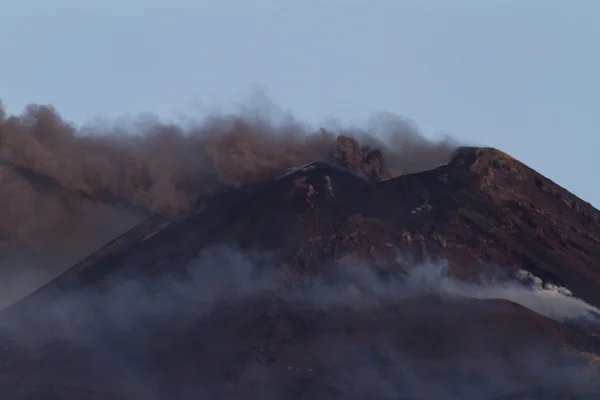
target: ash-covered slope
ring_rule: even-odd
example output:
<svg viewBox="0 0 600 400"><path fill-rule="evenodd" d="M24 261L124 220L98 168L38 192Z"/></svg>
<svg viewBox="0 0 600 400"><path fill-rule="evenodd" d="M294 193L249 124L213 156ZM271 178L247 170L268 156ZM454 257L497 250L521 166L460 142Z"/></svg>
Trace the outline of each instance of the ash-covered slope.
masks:
<svg viewBox="0 0 600 400"><path fill-rule="evenodd" d="M429 171L379 181L364 179L380 165L376 154L364 152L357 170L343 157L337 164L318 163L214 197L189 215L176 220L155 216L73 267L67 273L3 312L1 318L6 355L0 369L2 398L41 398L41 393L55 392L61 398L196 398L201 395L234 398L419 398L453 399L518 398L520 390L538 391L546 399L566 394L573 398L595 390L587 381L597 379L592 367L600 350L594 307L600 306L600 236L599 212L521 163L494 149L460 148L449 163ZM515 285L527 272L533 274L533 288ZM442 261L448 261L450 276L435 268ZM576 298L565 295L557 286L567 288Z"/></svg>

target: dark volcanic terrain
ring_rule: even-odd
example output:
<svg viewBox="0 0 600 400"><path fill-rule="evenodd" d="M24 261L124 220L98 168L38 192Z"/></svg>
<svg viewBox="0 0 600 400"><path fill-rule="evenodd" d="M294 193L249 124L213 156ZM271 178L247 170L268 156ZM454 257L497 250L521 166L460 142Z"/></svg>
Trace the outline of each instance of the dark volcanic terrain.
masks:
<svg viewBox="0 0 600 400"><path fill-rule="evenodd" d="M600 211L506 154L492 148L459 148L448 163L424 172L387 178L379 152L361 153L358 163L339 155L330 163L315 163L213 196L188 214L174 218L154 216L103 247L48 284L1 313L0 399L196 399L201 398L254 399L599 399L600 321L596 308L600 306Z"/></svg>

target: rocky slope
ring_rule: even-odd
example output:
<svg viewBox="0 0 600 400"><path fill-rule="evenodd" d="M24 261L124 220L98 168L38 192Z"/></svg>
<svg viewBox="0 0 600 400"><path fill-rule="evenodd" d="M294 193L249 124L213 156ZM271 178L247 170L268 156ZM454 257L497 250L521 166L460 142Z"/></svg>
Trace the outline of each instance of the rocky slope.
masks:
<svg viewBox="0 0 600 400"><path fill-rule="evenodd" d="M499 150L487 148L459 148L449 163L428 171L389 179L381 155L342 138L331 163L316 163L216 196L177 220L154 216L71 268L68 272L2 313L4 355L0 370L0 390L5 398L199 398L363 398L448 399L591 398L600 394L593 385L600 346L600 329L595 320L600 303L600 211Z"/></svg>

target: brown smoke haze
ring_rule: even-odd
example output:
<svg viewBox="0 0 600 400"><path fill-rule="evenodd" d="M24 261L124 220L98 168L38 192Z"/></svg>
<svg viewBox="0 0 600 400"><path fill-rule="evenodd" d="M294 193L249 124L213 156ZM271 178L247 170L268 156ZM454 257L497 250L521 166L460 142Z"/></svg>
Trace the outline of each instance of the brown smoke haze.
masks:
<svg viewBox="0 0 600 400"><path fill-rule="evenodd" d="M52 106L28 105L21 115L7 115L0 103L0 254L35 254L50 263L54 256L57 263L77 260L53 255L75 254L80 258L152 213L175 216L189 211L207 197L281 171L316 161L337 161L360 170L375 179L432 168L446 162L456 145L451 139L435 142L427 140L416 129L399 117L383 115L374 118L369 129L312 130L288 116L275 121L272 108L252 105L252 112L242 111L235 115L222 114L179 124L161 122L158 118L142 117L128 121L78 128L62 118Z"/></svg>

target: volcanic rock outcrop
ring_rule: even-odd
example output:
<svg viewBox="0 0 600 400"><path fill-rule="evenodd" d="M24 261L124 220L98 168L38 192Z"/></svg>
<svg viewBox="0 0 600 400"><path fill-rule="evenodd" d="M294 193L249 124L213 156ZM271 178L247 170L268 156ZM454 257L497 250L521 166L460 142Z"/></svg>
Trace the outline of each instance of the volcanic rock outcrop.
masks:
<svg viewBox="0 0 600 400"><path fill-rule="evenodd" d="M350 170L355 172L367 179L380 180L390 178L391 174L387 168L384 161L383 155L380 150L372 149L368 146L361 147L356 139L343 135L339 135L336 140L336 147L333 156L333 160Z"/></svg>

